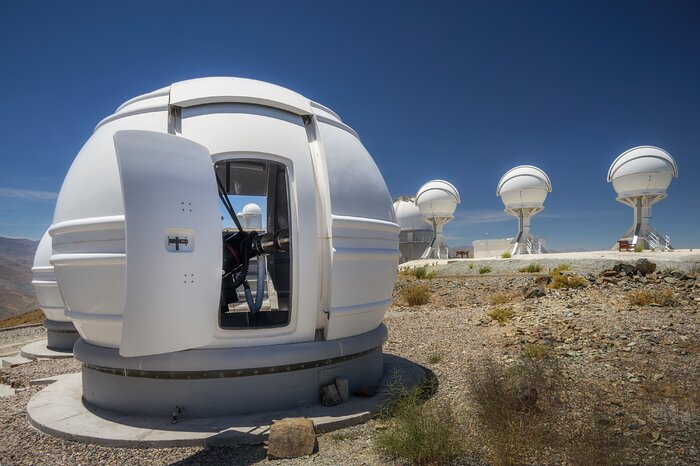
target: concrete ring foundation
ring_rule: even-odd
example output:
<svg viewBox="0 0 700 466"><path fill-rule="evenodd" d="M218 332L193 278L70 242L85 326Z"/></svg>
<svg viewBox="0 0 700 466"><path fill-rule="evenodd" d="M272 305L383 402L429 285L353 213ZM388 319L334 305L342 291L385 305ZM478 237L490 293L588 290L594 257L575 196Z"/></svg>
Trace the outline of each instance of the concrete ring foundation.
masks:
<svg viewBox="0 0 700 466"><path fill-rule="evenodd" d="M365 422L371 418L387 395L387 385L398 377L404 385L409 387L421 382L426 376L426 371L420 366L408 360L391 355L383 355L383 371L377 395L370 397L351 396L349 401L333 407L323 407L318 403L281 410L242 415L225 415L197 418L189 417L186 408L174 424L170 413L166 416L141 416L120 414L98 408L82 399L81 374L59 376L59 380L35 395L28 403L27 410L29 422L37 429L53 435L71 440L117 447L153 447L258 444L265 441L273 420L288 417L305 417L313 419L317 432L327 432ZM276 385L273 389L282 394L285 387Z"/></svg>
<svg viewBox="0 0 700 466"><path fill-rule="evenodd" d="M59 352L72 352L74 344L79 338L79 335L73 323L71 322L62 322L46 319L43 325L47 332L47 345L48 349Z"/></svg>
<svg viewBox="0 0 700 466"><path fill-rule="evenodd" d="M48 340L44 339L30 343L22 347L20 351L21 356L30 359L54 359L73 358L72 346L71 350L63 351L59 351L48 348Z"/></svg>
<svg viewBox="0 0 700 466"><path fill-rule="evenodd" d="M82 374L83 400L98 408L126 415L168 416L177 411L189 417L200 417L242 415L318 404L320 387L334 382L335 378L344 378L348 380L351 393L377 384L383 375L382 345L387 339L387 329L383 324L371 332L337 340L308 342L257 347L198 349L151 356L126 358L119 355L118 350L95 346L78 339L74 348L75 357L83 364Z"/></svg>

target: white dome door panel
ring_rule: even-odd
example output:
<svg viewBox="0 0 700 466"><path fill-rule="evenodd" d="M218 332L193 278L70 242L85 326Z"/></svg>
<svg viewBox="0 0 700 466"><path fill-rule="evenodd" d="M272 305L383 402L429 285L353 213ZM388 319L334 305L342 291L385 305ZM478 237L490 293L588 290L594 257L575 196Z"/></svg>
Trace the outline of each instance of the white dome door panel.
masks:
<svg viewBox="0 0 700 466"><path fill-rule="evenodd" d="M159 354L195 348L209 344L216 328L221 284L222 242L218 193L212 160L206 148L185 138L163 133L133 130L116 132L114 138L123 194L126 231L126 293L120 349L120 354L127 357Z"/></svg>

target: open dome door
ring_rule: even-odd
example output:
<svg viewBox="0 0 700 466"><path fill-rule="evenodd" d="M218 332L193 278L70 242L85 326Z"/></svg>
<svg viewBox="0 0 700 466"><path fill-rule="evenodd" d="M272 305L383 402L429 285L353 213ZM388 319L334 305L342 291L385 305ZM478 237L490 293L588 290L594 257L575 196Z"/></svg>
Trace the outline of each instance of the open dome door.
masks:
<svg viewBox="0 0 700 466"><path fill-rule="evenodd" d="M195 348L210 343L216 327L221 284L222 244L220 216L214 170L208 149L182 137L155 132L130 130L116 132L114 138L123 194L126 231L126 293L120 349L120 354L127 357L159 354Z"/></svg>

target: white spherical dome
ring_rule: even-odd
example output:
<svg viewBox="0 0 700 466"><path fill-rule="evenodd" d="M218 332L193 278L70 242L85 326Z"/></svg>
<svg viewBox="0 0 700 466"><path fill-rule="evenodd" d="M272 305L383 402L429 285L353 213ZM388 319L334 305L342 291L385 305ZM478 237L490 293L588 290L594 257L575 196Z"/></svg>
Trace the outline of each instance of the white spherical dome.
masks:
<svg viewBox="0 0 700 466"><path fill-rule="evenodd" d="M51 237L47 231L41 239L35 254L32 270L33 279L32 284L40 307L44 313L47 319L60 322L69 322L70 320L65 316L63 300L57 284L53 266L49 263L52 255L52 242Z"/></svg>
<svg viewBox="0 0 700 466"><path fill-rule="evenodd" d="M415 202L423 216L427 218L445 217L452 218L457 206L460 202L459 191L449 182L442 180L433 180L424 184L418 191L416 195Z"/></svg>
<svg viewBox="0 0 700 466"><path fill-rule="evenodd" d="M257 204L253 203L247 203L243 208L240 218L242 225L245 229L258 230L262 230L262 210Z"/></svg>
<svg viewBox="0 0 700 466"><path fill-rule="evenodd" d="M415 202L413 198L405 197L401 197L395 201L393 205L397 223L402 231L425 230L429 230L429 225L424 220L424 218Z"/></svg>
<svg viewBox="0 0 700 466"><path fill-rule="evenodd" d="M242 211L243 215L262 215L262 212L261 207L254 203L249 203L244 206Z"/></svg>
<svg viewBox="0 0 700 466"><path fill-rule="evenodd" d="M671 182L672 178L678 176L678 168L676 162L670 154L662 149L652 146L638 146L624 152L613 161L608 173L607 180L612 183L615 190L620 197L628 197L644 195L664 194Z"/></svg>
<svg viewBox="0 0 700 466"><path fill-rule="evenodd" d="M100 123L73 162L60 191L50 232L54 251L51 261L70 317L85 343L118 350L122 356L163 354L187 349L262 346L313 341L320 332L330 341L378 329L389 306L399 256L398 235L391 198L379 169L355 132L332 111L289 89L250 79L217 77L187 80L129 100ZM223 245L217 179L227 194L266 197L266 227L272 233L288 232L288 251L266 272L274 277L280 323L255 332L229 330L220 321ZM317 140L310 142L310 125Z"/></svg>
<svg viewBox="0 0 700 466"><path fill-rule="evenodd" d="M508 170L501 178L498 183L496 193L501 199L507 209L530 208L543 207L548 192L552 190L551 182L545 172L537 167L529 165L521 165Z"/></svg>

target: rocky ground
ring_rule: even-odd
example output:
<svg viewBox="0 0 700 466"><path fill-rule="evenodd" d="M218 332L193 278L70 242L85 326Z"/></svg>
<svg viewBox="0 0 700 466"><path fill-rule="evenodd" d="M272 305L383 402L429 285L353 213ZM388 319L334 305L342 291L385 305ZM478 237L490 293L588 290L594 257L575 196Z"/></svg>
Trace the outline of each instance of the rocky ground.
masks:
<svg viewBox="0 0 700 466"><path fill-rule="evenodd" d="M474 422L472 388L484 373L531 360L544 367L551 382L534 403L546 425L543 445L528 453L527 464L596 464L598 456L580 457L581 445L593 451L614 447L614 464L676 465L700 464L700 282L683 272L658 270L643 277L628 270L595 270L572 263L572 269L563 273L585 277L584 287L573 289L553 289L545 273L481 274L464 271L466 276L454 276L451 270L435 269L445 275L421 280L406 275L398 277L394 303L386 319L390 337L384 351L412 359L432 370L440 383L434 399L449 401L463 415L464 441L470 447L454 464L491 464L495 455L479 435L479 424ZM30 379L79 370L75 360L37 362L2 371L3 380L20 388L15 396L0 398L0 464L394 464L398 461L379 457L372 448L377 434L386 428L386 421L374 420L365 424L319 436L319 450L312 456L293 460L267 461L263 446L219 448L122 449L78 444L39 433L28 426L25 411L27 400L42 387L27 386ZM426 285L432 293L427 305L407 306L402 291L417 284ZM663 299L663 304L632 304L629 294L642 291ZM506 307L512 316L500 323L487 314Z"/></svg>

